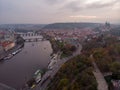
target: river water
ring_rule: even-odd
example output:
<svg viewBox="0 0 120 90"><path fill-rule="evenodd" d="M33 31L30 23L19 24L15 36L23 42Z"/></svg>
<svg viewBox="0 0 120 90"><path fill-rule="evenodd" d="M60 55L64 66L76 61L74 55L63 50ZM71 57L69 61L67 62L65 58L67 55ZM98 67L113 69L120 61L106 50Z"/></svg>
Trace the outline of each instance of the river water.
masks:
<svg viewBox="0 0 120 90"><path fill-rule="evenodd" d="M24 85L26 81L27 81L33 76L34 72L38 69L42 69L47 68L47 66L50 60L50 55L52 52L52 50L51 45L49 41L39 41L41 42L37 42L25 43L25 45L21 52L19 53L9 60L8 60L1 62L0 63L0 83L2 83L12 87L18 90Z"/></svg>

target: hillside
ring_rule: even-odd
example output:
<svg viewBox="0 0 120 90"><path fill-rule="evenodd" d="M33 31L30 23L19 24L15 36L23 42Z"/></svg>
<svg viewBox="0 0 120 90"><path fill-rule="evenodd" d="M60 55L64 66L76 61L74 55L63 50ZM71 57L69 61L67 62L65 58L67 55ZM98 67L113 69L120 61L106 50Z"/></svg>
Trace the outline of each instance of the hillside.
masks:
<svg viewBox="0 0 120 90"><path fill-rule="evenodd" d="M58 73L55 76L52 80L50 84L49 83L49 87L48 90L97 90L97 83L95 78L92 72L92 66L90 60L85 56L83 55L79 56L81 55L78 56L73 58L68 62L67 62L63 65L62 66Z"/></svg>
<svg viewBox="0 0 120 90"><path fill-rule="evenodd" d="M3 29L10 30L8 29L13 30L17 32L24 32L35 31L39 30L45 26L45 24L4 24L0 25L0 27L1 31Z"/></svg>
<svg viewBox="0 0 120 90"><path fill-rule="evenodd" d="M102 35L97 38L90 41L86 42L83 43L83 47L81 55L79 55L73 58L61 66L60 70L57 73L54 78L51 79L51 82L48 87L49 87L48 90L97 90L97 82L92 72L93 72L94 68L91 66L93 66L92 63L93 60L95 62L102 73L103 75L106 73L112 73L112 75L110 78L111 81L112 80L114 75L119 75L114 77L118 79L119 79L120 65L120 41L115 37L111 37ZM109 80L108 85L110 90L113 90L113 84ZM93 55L93 57L91 60L91 55Z"/></svg>
<svg viewBox="0 0 120 90"><path fill-rule="evenodd" d="M100 25L100 23L55 23L53 24L49 24L42 28L43 29L70 29L79 28L77 29L82 28L94 28Z"/></svg>

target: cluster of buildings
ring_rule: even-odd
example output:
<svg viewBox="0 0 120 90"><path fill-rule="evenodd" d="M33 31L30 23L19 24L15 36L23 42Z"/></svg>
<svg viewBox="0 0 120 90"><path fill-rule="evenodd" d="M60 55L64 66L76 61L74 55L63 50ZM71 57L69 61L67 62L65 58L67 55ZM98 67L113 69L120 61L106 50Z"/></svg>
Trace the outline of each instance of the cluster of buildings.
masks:
<svg viewBox="0 0 120 90"><path fill-rule="evenodd" d="M15 38L15 33L12 31L0 29L0 54L4 52L4 51L8 51L9 50L15 46L16 39Z"/></svg>
<svg viewBox="0 0 120 90"><path fill-rule="evenodd" d="M46 34L48 36L52 37L56 40L60 40L70 42L68 41L73 41L78 40L76 41L81 41L85 39L90 35L92 36L96 34L97 33L99 33L94 31L90 28L81 28L83 29L79 29L67 30L55 30L57 29L51 30L45 30L43 31L45 35Z"/></svg>
<svg viewBox="0 0 120 90"><path fill-rule="evenodd" d="M76 42L89 41L92 39L95 39L103 33L105 32L109 32L112 27L111 27L110 23L106 22L105 24L100 24L99 26L93 27L89 27L79 28L67 29L63 29L57 28L59 29L50 29L52 28L48 29L44 29L42 32L46 35L55 39L56 40L67 42L69 42L73 44L76 44Z"/></svg>

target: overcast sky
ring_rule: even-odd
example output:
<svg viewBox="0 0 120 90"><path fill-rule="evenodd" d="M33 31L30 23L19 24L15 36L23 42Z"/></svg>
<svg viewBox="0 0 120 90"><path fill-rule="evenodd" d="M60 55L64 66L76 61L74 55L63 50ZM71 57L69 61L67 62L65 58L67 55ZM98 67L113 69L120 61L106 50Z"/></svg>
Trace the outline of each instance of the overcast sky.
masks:
<svg viewBox="0 0 120 90"><path fill-rule="evenodd" d="M108 21L112 23L120 23L120 0L0 0L0 24L38 24L42 24L60 22L103 22Z"/></svg>

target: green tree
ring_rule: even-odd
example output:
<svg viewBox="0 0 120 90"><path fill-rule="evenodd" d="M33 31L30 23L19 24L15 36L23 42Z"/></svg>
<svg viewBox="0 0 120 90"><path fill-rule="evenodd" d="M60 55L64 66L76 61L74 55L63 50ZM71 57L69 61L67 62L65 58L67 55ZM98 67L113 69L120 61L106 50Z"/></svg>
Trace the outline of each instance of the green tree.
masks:
<svg viewBox="0 0 120 90"><path fill-rule="evenodd" d="M67 78L63 78L65 79L61 79L58 85L59 90L62 90L64 87L64 90L67 85L68 85L69 81Z"/></svg>
<svg viewBox="0 0 120 90"><path fill-rule="evenodd" d="M114 62L110 65L110 68L113 73L114 72L119 72L120 70L120 62L116 62L118 61Z"/></svg>

